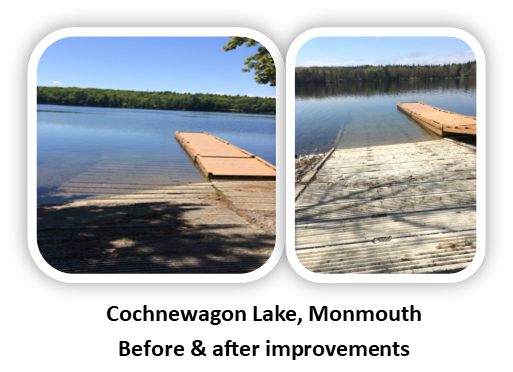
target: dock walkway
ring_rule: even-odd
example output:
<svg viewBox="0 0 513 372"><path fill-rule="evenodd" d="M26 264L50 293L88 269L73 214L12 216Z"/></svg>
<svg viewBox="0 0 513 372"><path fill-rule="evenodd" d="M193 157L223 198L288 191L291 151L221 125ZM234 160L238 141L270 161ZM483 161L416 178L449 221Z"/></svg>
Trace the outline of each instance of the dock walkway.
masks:
<svg viewBox="0 0 513 372"><path fill-rule="evenodd" d="M207 179L251 179L276 180L276 169L273 165L258 157L223 140L207 133L191 132L177 132L175 134L175 138L193 163Z"/></svg>
<svg viewBox="0 0 513 372"><path fill-rule="evenodd" d="M416 273L457 272L467 267L474 257L476 248L476 147L447 138L442 140L393 145L336 150L318 171L315 177L302 191L296 202L296 252L299 260L310 271L318 273Z"/></svg>
<svg viewBox="0 0 513 372"><path fill-rule="evenodd" d="M471 134L476 135L477 127L476 117L463 115L444 110L419 102L406 102L397 104L398 110L415 120L426 128L434 132L443 137L458 134Z"/></svg>

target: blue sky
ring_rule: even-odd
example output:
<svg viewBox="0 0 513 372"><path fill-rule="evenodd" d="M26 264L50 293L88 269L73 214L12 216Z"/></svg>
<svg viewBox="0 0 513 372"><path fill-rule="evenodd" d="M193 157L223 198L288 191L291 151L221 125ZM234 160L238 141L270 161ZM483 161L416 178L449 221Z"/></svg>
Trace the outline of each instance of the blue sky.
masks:
<svg viewBox="0 0 513 372"><path fill-rule="evenodd" d="M276 88L268 85L260 85L255 82L253 72L246 73L241 71L245 59L256 52L256 48L240 47L234 51L224 52L221 48L228 43L229 37L72 37L59 40L47 48L38 63L37 86L50 86L115 89L145 91L167 91L197 93L217 93L235 95L276 96Z"/></svg>
<svg viewBox="0 0 513 372"><path fill-rule="evenodd" d="M297 55L295 66L335 66L399 64L403 65L420 64L440 64L463 63L476 60L473 51L466 43L459 39L450 37L320 37L308 41L300 49Z"/></svg>

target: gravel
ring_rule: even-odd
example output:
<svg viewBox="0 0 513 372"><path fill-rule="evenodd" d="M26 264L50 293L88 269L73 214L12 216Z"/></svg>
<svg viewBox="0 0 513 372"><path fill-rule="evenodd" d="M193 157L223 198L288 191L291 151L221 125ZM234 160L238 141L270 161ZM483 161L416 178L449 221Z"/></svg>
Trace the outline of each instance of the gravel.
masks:
<svg viewBox="0 0 513 372"><path fill-rule="evenodd" d="M226 206L232 210L251 224L259 228L264 232L270 235L276 236L276 211L271 211L249 210L236 207L229 197L221 197L220 195L212 196L212 198L222 205Z"/></svg>
<svg viewBox="0 0 513 372"><path fill-rule="evenodd" d="M321 153L319 154L300 155L295 161L295 182L299 182L312 170L313 170L326 155L326 153Z"/></svg>

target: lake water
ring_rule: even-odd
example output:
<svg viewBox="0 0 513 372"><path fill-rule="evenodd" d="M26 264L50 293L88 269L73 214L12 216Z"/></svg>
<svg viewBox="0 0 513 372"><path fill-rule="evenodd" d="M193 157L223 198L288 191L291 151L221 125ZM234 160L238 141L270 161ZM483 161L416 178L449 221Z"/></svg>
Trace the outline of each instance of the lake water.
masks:
<svg viewBox="0 0 513 372"><path fill-rule="evenodd" d="M57 203L69 201L66 196L55 196L55 191L64 184L86 185L105 184L117 185L131 184L149 188L161 186L206 181L191 163L174 138L175 131L208 132L258 156L275 165L276 161L276 117L271 115L258 115L244 114L102 108L42 105L38 105L37 140L38 204L47 203Z"/></svg>
<svg viewBox="0 0 513 372"><path fill-rule="evenodd" d="M307 154L329 151L332 147L349 148L403 143L439 139L439 137L417 125L397 110L397 102L420 101L435 107L470 116L476 116L476 79L451 79L449 80L418 80L394 82L374 82L340 83L313 85L296 85L295 102L295 135L296 155Z"/></svg>

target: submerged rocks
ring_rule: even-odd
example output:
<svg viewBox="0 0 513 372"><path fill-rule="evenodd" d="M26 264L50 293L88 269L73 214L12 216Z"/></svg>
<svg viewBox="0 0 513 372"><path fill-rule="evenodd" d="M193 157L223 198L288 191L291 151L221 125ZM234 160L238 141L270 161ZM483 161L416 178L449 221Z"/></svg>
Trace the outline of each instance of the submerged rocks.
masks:
<svg viewBox="0 0 513 372"><path fill-rule="evenodd" d="M295 181L300 182L304 176L305 176L319 164L321 160L325 157L326 153L321 153L319 154L300 155L295 161Z"/></svg>

